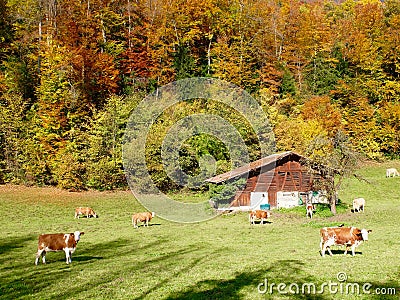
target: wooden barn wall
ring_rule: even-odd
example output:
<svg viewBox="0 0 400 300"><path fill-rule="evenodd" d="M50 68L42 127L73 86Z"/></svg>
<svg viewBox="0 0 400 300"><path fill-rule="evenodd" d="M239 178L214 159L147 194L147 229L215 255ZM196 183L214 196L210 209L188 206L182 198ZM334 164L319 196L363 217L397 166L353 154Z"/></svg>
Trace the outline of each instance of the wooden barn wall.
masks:
<svg viewBox="0 0 400 300"><path fill-rule="evenodd" d="M312 186L313 176L306 171L308 170L297 161L287 159L273 169L267 172L259 174L254 174L248 178L244 190L236 192L234 201L231 205L238 206L246 206L250 205L250 196L251 192L264 192L268 193L269 203L273 206L277 205L276 193L279 191L294 191L307 192L312 190Z"/></svg>

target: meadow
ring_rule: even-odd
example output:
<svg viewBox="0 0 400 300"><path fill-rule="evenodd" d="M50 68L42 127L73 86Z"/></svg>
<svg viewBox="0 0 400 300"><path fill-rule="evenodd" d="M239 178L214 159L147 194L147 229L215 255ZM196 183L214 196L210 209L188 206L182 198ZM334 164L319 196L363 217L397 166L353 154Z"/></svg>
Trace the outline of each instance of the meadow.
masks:
<svg viewBox="0 0 400 300"><path fill-rule="evenodd" d="M247 213L222 215L205 222L186 224L170 222L157 217L152 220L149 227L134 229L131 223L131 213L145 210L129 191L107 192L69 192L53 188L24 187L9 185L0 186L0 229L2 233L0 240L0 299L356 299L400 299L400 262L399 258L400 240L400 177L385 178L385 167L400 167L400 160L379 164L371 162L358 171L369 183L352 178L346 181L339 196L346 209L341 213L330 217L317 213L312 220L305 218L305 211L272 211L269 224L250 226ZM321 257L319 253L319 229L324 226L342 224L372 230L369 241L358 247L355 256L343 256L343 248L335 248L334 256ZM65 262L65 254L51 252L46 256L47 264L34 265L38 234L44 233L71 232L76 230L85 231L69 266ZM74 219L74 209L78 206L92 206L100 218L86 218ZM351 213L350 206L354 197L364 197L367 202L364 213ZM315 293L302 293L301 286L313 284L318 288ZM347 281L339 281L338 276L345 276ZM345 291L348 283L354 287L354 293L351 286Z"/></svg>

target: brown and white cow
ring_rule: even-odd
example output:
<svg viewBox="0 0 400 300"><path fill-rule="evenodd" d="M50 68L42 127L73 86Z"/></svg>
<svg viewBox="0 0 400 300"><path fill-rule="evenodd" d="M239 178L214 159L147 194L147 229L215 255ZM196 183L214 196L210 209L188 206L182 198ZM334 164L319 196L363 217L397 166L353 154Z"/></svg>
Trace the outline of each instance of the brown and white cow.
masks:
<svg viewBox="0 0 400 300"><path fill-rule="evenodd" d="M64 251L66 256L66 263L68 264L72 262L71 258L76 249L77 244L80 240L80 236L84 234L84 232L76 231L74 233L70 233L64 234L65 233L53 234L43 234L39 236L38 243L38 248L36 256L35 265L37 265L40 256L42 256L42 261L45 265L45 256L47 252L60 251Z"/></svg>
<svg viewBox="0 0 400 300"><path fill-rule="evenodd" d="M361 229L354 227L325 227L320 230L321 241L320 244L321 255L325 257L325 252L327 249L331 257L333 255L330 249L331 246L336 245L343 245L347 248L344 253L346 255L349 247L351 247L353 257L355 254L355 248L359 246L363 241L368 241L368 235L372 230Z"/></svg>
<svg viewBox="0 0 400 300"><path fill-rule="evenodd" d="M307 219L308 217L312 218L313 217L313 213L315 210L315 205L314 205L311 203L307 203L306 206L306 215Z"/></svg>
<svg viewBox="0 0 400 300"><path fill-rule="evenodd" d="M155 217L155 213L153 212L143 212L141 213L136 213L132 215L132 226L133 224L134 228L138 228L137 223L139 222L143 222L144 224L144 226L148 226L148 222L152 220L151 219Z"/></svg>
<svg viewBox="0 0 400 300"><path fill-rule="evenodd" d="M356 212L357 209L357 212L360 212L361 209L364 213L365 203L365 199L363 198L357 198L353 200L353 212Z"/></svg>
<svg viewBox="0 0 400 300"><path fill-rule="evenodd" d="M255 224L255 220L259 219L261 220L261 224L263 224L264 220L266 220L270 217L270 213L269 211L261 210L254 210L256 211L251 211L249 214L249 218L250 224Z"/></svg>
<svg viewBox="0 0 400 300"><path fill-rule="evenodd" d="M79 207L75 209L75 218L79 218L80 215L84 215L88 218L93 216L93 217L97 218L98 216L94 211L92 208L88 207Z"/></svg>

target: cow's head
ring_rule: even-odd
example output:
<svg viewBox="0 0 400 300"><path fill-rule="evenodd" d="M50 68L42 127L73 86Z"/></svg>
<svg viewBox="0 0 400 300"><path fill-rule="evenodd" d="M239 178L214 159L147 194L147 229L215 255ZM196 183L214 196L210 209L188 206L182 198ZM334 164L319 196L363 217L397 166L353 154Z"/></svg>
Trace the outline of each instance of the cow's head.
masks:
<svg viewBox="0 0 400 300"><path fill-rule="evenodd" d="M75 230L74 235L75 240L77 243L80 239L80 236L84 234L84 232L76 231Z"/></svg>
<svg viewBox="0 0 400 300"><path fill-rule="evenodd" d="M156 217L155 216L155 212L150 213L152 214L152 218Z"/></svg>
<svg viewBox="0 0 400 300"><path fill-rule="evenodd" d="M361 232L362 239L365 241L368 241L368 234L373 231L371 230L362 229Z"/></svg>

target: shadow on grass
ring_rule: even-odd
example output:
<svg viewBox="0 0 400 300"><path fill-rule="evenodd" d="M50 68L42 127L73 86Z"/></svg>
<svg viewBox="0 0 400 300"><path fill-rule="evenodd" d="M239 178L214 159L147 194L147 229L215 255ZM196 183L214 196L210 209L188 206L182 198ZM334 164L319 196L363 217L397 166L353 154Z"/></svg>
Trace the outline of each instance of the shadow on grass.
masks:
<svg viewBox="0 0 400 300"><path fill-rule="evenodd" d="M190 287L182 291L169 296L167 300L194 299L238 299L249 298L250 294L254 299L258 296L271 297L277 297L279 294L277 288L278 284L283 283L288 286L293 283L301 286L303 283L318 282L316 279L302 270L303 263L297 260L284 260L276 262L273 266L253 271L238 273L232 279L210 280L205 280L195 283ZM288 288L286 288L286 295L289 293L291 298L298 299L326 299L325 295L314 293L302 293L290 294ZM247 297L243 293L248 293Z"/></svg>
<svg viewBox="0 0 400 300"><path fill-rule="evenodd" d="M77 256L78 257L74 258L74 261L79 262L88 262L92 261L101 260L105 258L101 256Z"/></svg>
<svg viewBox="0 0 400 300"><path fill-rule="evenodd" d="M120 278L122 273L128 274L138 270L146 270L149 266L162 265L166 268L176 268L176 264L187 255L192 255L201 248L191 246L178 249L165 253L160 252L164 240L159 240L147 243L143 242L139 246L128 239L118 239L107 242L95 244L78 245L77 249L72 258L72 264L68 265L65 262L65 256L62 251L57 254L53 252L46 256L47 264L34 265L34 255L30 261L26 259L20 264L11 263L9 269L16 267L11 274L0 274L0 299L37 298L42 298L46 290L50 291L49 298L58 299L74 298L83 291L100 290L108 291L110 285L116 278ZM165 279L142 293L142 298L165 285L177 275L185 272L189 272L191 267L210 256L197 258L189 265L185 264L169 277ZM115 266L115 262L119 260L123 261L142 248L157 255L144 260L134 260L115 268L108 269L110 265ZM75 281L65 289L64 283L70 278L82 276L83 272L89 274L91 280ZM96 270L100 270L99 275L103 268L107 268L107 275L103 276L96 276ZM89 266L96 263L96 268Z"/></svg>
<svg viewBox="0 0 400 300"><path fill-rule="evenodd" d="M55 291L59 291L59 295L53 296L57 299L72 297L82 291L78 284L70 288L66 291L62 288L56 288L59 283L64 281L66 277L79 275L78 271L87 268L89 264L115 256L116 249L121 249L121 256L127 251L127 247L132 243L127 239L120 239L104 243L96 244L93 248L82 241L78 243L76 251L72 256L72 264L65 264L65 254L63 251L57 252L49 252L46 256L46 264L39 263L36 267L34 263L36 248L32 252L32 260L18 260L22 263L10 260L10 256L8 254L9 266L0 268L5 271L13 270L11 274L4 273L0 273L0 299L15 299L27 297L36 298L35 295L45 290L53 289L52 298ZM36 239L36 236L27 236L27 237L11 240L7 243L3 243L0 247L11 252L16 246L21 247L24 242Z"/></svg>
<svg viewBox="0 0 400 300"><path fill-rule="evenodd" d="M0 240L0 254L1 256L0 263L2 263L6 260L8 260L8 259L5 255L10 252L14 252L19 248L23 248L27 242L30 242L37 239L37 235L27 235L20 237L16 238L8 237L10 238Z"/></svg>
<svg viewBox="0 0 400 300"><path fill-rule="evenodd" d="M358 297L363 296L369 299L395 299L400 293L399 282L393 280L390 282L381 283L375 282L343 282L337 281L335 277L329 282L334 284L329 288L328 282L324 282L304 271L303 268L304 263L297 260L281 260L266 268L253 271L238 273L231 279L209 280L211 279L199 281L177 293L175 292L165 299L172 300L195 299L242 299L255 298L259 297L269 299L276 299L281 297L285 299L318 299L316 300L346 298L350 296ZM284 284L283 290L278 290L278 284Z"/></svg>
<svg viewBox="0 0 400 300"><path fill-rule="evenodd" d="M260 225L258 226L273 224L273 222L268 220L266 222L265 220L262 224L261 221L255 221L255 224L250 223L250 225L255 225L253 226Z"/></svg>
<svg viewBox="0 0 400 300"><path fill-rule="evenodd" d="M148 226L145 226L145 224L138 224L137 226L138 228L143 227L149 227L156 226L160 226L163 224L157 223L149 223ZM134 228L133 225L132 227ZM135 229L137 229L136 227Z"/></svg>
<svg viewBox="0 0 400 300"><path fill-rule="evenodd" d="M0 254L4 254L10 251L15 251L16 248L22 248L26 242L31 241L37 239L37 235L24 235L26 236L15 238L9 238L0 240Z"/></svg>
<svg viewBox="0 0 400 300"><path fill-rule="evenodd" d="M345 256L344 254L345 250L344 248L343 250L337 249L331 249L331 251L333 255L333 256L338 255ZM352 255L351 249L350 248L347 252L346 256L353 256ZM355 256L358 255L362 255L362 252L360 251L355 251ZM330 256L328 251L326 249L325 256Z"/></svg>

